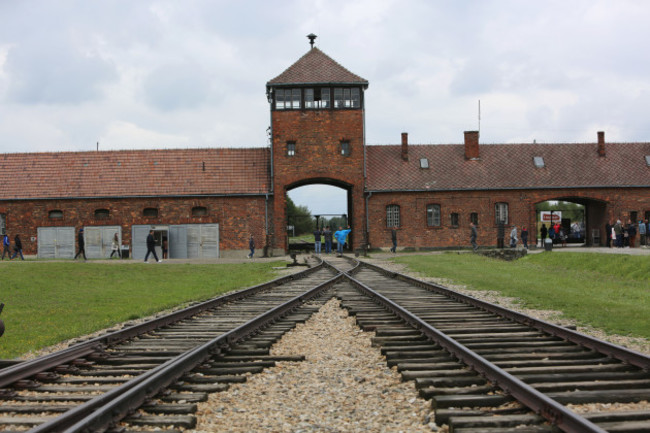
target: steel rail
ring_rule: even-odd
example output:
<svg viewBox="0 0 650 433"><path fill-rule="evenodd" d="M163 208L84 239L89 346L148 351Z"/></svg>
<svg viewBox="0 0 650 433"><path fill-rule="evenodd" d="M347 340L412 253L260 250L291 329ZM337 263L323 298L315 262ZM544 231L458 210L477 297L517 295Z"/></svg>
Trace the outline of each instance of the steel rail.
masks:
<svg viewBox="0 0 650 433"><path fill-rule="evenodd" d="M517 312L470 296L459 293L440 285L423 281L397 272L388 271L380 267L366 262L362 262L362 267L368 267L386 275L443 295L467 304L480 308L511 320L531 327L546 333L593 350L626 363L640 368L646 371L650 371L650 357L641 353L607 342L599 340L590 336L538 319Z"/></svg>
<svg viewBox="0 0 650 433"><path fill-rule="evenodd" d="M365 294L376 300L385 308L421 332L464 363L472 368L491 382L532 410L567 433L607 433L606 431L543 394L494 364L457 342L406 309L347 274L345 274L352 284Z"/></svg>
<svg viewBox="0 0 650 433"><path fill-rule="evenodd" d="M298 279L302 278L323 268L322 262L316 266L294 274L277 278L268 282L230 293L188 307L151 320L100 336L46 356L23 362L0 370L0 388L5 387L19 380L24 379L57 366L94 353L101 353L108 345L118 343L153 330L185 319L206 310L251 296L258 292Z"/></svg>
<svg viewBox="0 0 650 433"><path fill-rule="evenodd" d="M326 290L343 278L343 274L339 274L329 280L282 304L273 308L240 326L178 356L124 384L75 408L56 418L32 429L29 433L62 432L93 432L104 431L142 405L146 400L151 398L210 357L228 350L230 346L246 338L297 308L305 302Z"/></svg>

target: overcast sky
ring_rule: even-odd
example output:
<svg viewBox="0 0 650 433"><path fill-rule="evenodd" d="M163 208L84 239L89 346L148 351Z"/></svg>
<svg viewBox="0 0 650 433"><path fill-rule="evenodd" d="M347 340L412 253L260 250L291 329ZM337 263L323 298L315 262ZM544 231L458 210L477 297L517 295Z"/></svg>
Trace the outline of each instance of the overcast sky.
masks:
<svg viewBox="0 0 650 433"><path fill-rule="evenodd" d="M462 143L464 130L477 130L480 99L480 127L482 143L543 142L594 142L598 130L604 130L608 141L650 141L650 58L647 45L650 38L650 2L645 0L478 1L390 0L159 1L139 0L0 0L0 153L21 152L96 150L135 149L214 147L256 147L268 145L269 107L265 94L265 83L281 73L309 50L307 34L317 33L316 45L335 60L370 83L366 96L366 135L368 144L399 144L401 132L408 132L410 144ZM329 205L313 212L328 213L333 207Z"/></svg>

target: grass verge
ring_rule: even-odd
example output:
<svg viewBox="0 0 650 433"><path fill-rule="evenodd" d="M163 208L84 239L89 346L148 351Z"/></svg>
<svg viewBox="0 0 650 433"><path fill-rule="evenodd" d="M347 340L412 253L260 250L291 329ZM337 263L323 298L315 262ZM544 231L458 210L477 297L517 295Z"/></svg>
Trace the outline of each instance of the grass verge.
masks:
<svg viewBox="0 0 650 433"><path fill-rule="evenodd" d="M104 264L57 262L14 262L10 265L0 266L2 281L0 288L0 302L6 304L0 318L5 322L6 332L0 339L0 358L9 359L72 338L91 333L125 321L148 316L160 311L190 302L208 299L233 290L251 286L275 278L276 274L272 268L284 264L279 262L198 265L192 264L165 265L145 264L109 265Z"/></svg>
<svg viewBox="0 0 650 433"><path fill-rule="evenodd" d="M586 253L534 254L513 262L507 262L472 254L450 254L436 255L406 256L394 258L396 262L405 264L411 269L427 276L449 279L456 284L462 284L473 290L492 290L507 296L521 299L526 307L562 311L566 317L574 319L582 325L588 325L621 335L650 338L650 264L647 257L641 256Z"/></svg>

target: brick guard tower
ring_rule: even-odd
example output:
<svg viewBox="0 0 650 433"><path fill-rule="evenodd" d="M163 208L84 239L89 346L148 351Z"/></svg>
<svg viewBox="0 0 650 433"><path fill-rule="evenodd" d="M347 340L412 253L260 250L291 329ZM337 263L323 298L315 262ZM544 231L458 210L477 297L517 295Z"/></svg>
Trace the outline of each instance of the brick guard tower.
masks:
<svg viewBox="0 0 650 433"><path fill-rule="evenodd" d="M313 45L316 35L309 35L311 49L290 67L267 83L267 94L271 112L271 181L273 196L273 215L270 229L271 249L284 251L288 249L286 202L286 195L289 190L301 186L318 183L336 186L348 190L348 221L352 228L350 242L353 249L360 248L365 242L365 219L364 186L365 172L364 93L368 86L368 81L350 72Z"/></svg>

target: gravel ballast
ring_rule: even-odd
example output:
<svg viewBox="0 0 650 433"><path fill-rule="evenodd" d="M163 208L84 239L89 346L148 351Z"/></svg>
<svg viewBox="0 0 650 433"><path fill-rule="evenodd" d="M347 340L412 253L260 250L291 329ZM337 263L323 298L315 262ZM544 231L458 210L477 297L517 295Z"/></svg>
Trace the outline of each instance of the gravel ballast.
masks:
<svg viewBox="0 0 650 433"><path fill-rule="evenodd" d="M272 348L272 355L305 355L306 361L294 363L282 362L260 374L250 376L246 383L233 385L228 391L210 395L209 400L199 406L197 428L192 432L212 432L216 431L245 432L265 431L274 432L426 432L437 431L429 402L419 398L412 382L403 383L396 370L389 369L379 349L371 346L372 333L361 331L345 310L341 309L338 300L332 299L306 322L288 333Z"/></svg>

